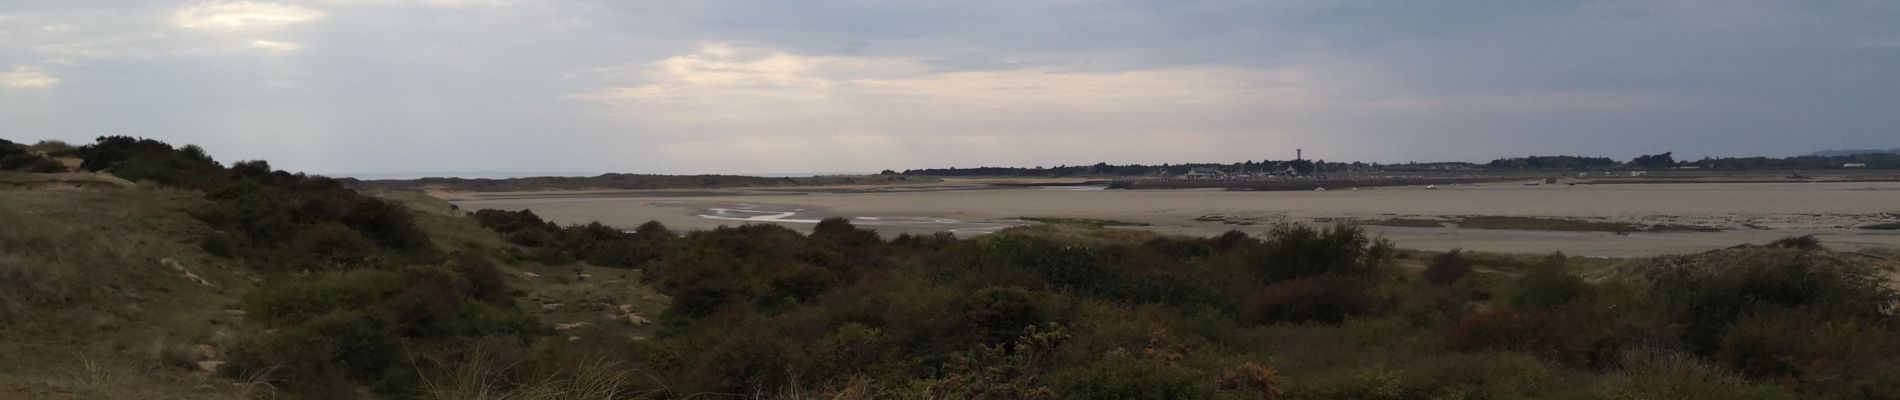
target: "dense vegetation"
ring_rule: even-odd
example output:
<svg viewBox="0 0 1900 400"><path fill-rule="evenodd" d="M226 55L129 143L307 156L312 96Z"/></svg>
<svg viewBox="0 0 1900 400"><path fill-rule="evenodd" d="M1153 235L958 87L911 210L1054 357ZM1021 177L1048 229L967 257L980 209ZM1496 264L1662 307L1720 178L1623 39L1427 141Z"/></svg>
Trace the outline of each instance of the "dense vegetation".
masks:
<svg viewBox="0 0 1900 400"><path fill-rule="evenodd" d="M889 174L932 176L1015 176L1036 177L1182 175L1196 169L1209 169L1232 173L1279 173L1291 170L1301 174L1356 171L1502 170L1552 170L1665 169L1689 166L1712 169L1842 169L1844 165L1858 163L1869 169L1900 169L1900 154L1871 153L1827 156L1809 155L1783 158L1755 157L1706 158L1696 161L1681 161L1674 159L1672 153L1641 155L1623 163L1606 157L1568 156L1533 156L1502 158L1481 164L1457 162L1383 164L1358 162L1343 163L1320 160L1248 161L1236 163L1197 163L1150 165L1135 164L1119 165L1100 163L1092 165L1020 168L1016 167L933 168L885 172Z"/></svg>
<svg viewBox="0 0 1900 400"><path fill-rule="evenodd" d="M1736 157L1706 158L1692 162L1684 162L1683 165L1695 165L1713 169L1838 169L1849 163L1865 164L1866 169L1900 169L1900 154L1855 154L1853 155L1827 156L1817 156L1811 155L1782 158L1766 157Z"/></svg>
<svg viewBox="0 0 1900 400"><path fill-rule="evenodd" d="M1498 159L1485 164L1486 169L1553 169L1568 170L1591 169L1606 169L1618 167L1623 164L1606 157L1550 156L1530 156L1524 157Z"/></svg>
<svg viewBox="0 0 1900 400"><path fill-rule="evenodd" d="M808 236L778 226L748 226L696 232L640 247L662 250L641 265L650 281L673 298L660 338L628 344L616 355L683 392L772 393L789 388L822 388L904 398L1794 398L1889 398L1900 394L1900 335L1892 312L1900 299L1885 283L1886 273L1834 260L1809 239L1657 261L1623 276L1592 283L1576 275L1561 254L1519 266L1512 275L1480 274L1460 252L1435 255L1420 274L1393 268L1397 252L1353 227L1281 226L1262 238L1236 233L1202 239L1150 236L1111 238L1108 231L1056 225L1010 231L976 240L903 235L887 242L833 218ZM583 227L556 228L532 221L528 212L490 212L484 221L508 235L542 231L567 240L542 241L544 250L584 255Z"/></svg>
<svg viewBox="0 0 1900 400"><path fill-rule="evenodd" d="M837 218L822 221L808 234L771 224L679 233L653 222L629 232L598 224L559 226L529 211L480 210L466 216L503 239L493 246L443 246L402 206L357 193L328 178L276 171L258 161L222 166L195 147L109 136L75 150L86 169L205 194L192 215L217 230L197 239L203 250L249 264L264 278L241 302L247 321L228 347L220 374L234 378L265 376L287 398L574 399L684 398L1147 399L1437 399L1441 398L1648 399L1900 398L1900 296L1889 286L1892 273L1804 238L1700 254L1643 260L1585 275L1560 253L1534 260L1496 260L1459 252L1432 254L1400 251L1354 226L1283 225L1257 236L1237 232L1206 238L1169 236L1069 223L1020 228L972 239L940 235L882 237ZM508 265L619 268L670 298L650 337L593 329L558 332L522 309L524 298Z"/></svg>
<svg viewBox="0 0 1900 400"><path fill-rule="evenodd" d="M0 171L34 172L39 173L60 172L65 170L64 166L54 161L26 145L0 139Z"/></svg>
<svg viewBox="0 0 1900 400"><path fill-rule="evenodd" d="M200 246L208 253L240 259L266 276L259 288L245 297L243 308L254 322L253 331L224 350L230 362L220 372L235 378L265 375L281 377L280 389L309 398L344 398L358 396L357 386L397 397L409 396L422 381L429 358L459 345L487 338L510 337L517 343L530 343L547 329L516 307L496 266L481 254L446 255L433 245L405 207L357 193L328 178L273 170L263 161L238 162L227 168L211 159L197 146L176 147L154 140L112 136L75 149L85 169L175 188L202 191L208 203L188 212L218 230L201 239Z"/></svg>

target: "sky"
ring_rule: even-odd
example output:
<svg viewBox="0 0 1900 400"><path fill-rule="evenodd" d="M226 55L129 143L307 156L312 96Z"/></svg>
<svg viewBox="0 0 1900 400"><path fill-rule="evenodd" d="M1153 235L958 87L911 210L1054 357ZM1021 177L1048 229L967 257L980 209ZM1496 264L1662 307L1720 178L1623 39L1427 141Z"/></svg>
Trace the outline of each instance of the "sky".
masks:
<svg viewBox="0 0 1900 400"><path fill-rule="evenodd" d="M1824 149L1900 147L1900 2L1708 0L1580 1L1344 1L1334 0L1002 1L810 0L788 1L322 0L224 1L8 0L0 3L0 139L84 142L108 133L199 144L221 160L266 159L278 168L335 174L479 171L552 171L658 173L839 173L912 168L1121 163L1227 162L1291 158L1296 147L1312 158L1336 161L1479 161L1530 154L1629 157L1672 150L1679 159L1709 156L1796 155Z"/></svg>

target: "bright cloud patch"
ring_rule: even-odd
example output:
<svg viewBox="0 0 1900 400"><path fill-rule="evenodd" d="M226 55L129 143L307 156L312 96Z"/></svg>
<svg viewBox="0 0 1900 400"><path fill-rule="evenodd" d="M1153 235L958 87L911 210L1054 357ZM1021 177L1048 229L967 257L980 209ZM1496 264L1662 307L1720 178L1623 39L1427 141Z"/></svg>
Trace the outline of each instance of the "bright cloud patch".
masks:
<svg viewBox="0 0 1900 400"><path fill-rule="evenodd" d="M1259 127L1237 122L1267 109L1294 108L1316 103L1308 89L1297 84L1306 78L1303 69L1254 69L1223 67L1190 67L1121 71L1081 71L1043 67L1007 70L945 71L919 58L810 56L770 49L715 44L635 68L630 74L638 83L574 95L575 99L600 102L623 115L636 129L668 142L661 145L671 162L687 165L737 157L756 160L782 159L783 154L847 154L880 159L934 160L945 155L973 152L995 155L1001 149L1040 149L1072 145L1089 147L1098 154L1139 155L1156 149L1214 145L1219 136L1251 135L1249 141L1265 140Z"/></svg>
<svg viewBox="0 0 1900 400"><path fill-rule="evenodd" d="M225 3L205 3L184 8L174 13L173 24L184 28L210 30L236 30L252 28L278 26L316 20L324 17L324 13L314 9L293 5L242 1Z"/></svg>
<svg viewBox="0 0 1900 400"><path fill-rule="evenodd" d="M466 7L499 6L511 4L515 0L327 0L328 2L337 4L390 5L415 4L444 7Z"/></svg>
<svg viewBox="0 0 1900 400"><path fill-rule="evenodd" d="M21 89L41 89L53 87L59 83L61 79L46 74L36 69L21 67L16 67L12 72L0 72L0 85L10 88Z"/></svg>
<svg viewBox="0 0 1900 400"><path fill-rule="evenodd" d="M750 109L749 113L847 114L886 113L916 114L920 109L975 111L1034 106L1044 112L1059 110L1086 112L1154 111L1184 107L1227 107L1238 101L1266 101L1264 94L1299 96L1293 88L1272 83L1296 70L1265 71L1230 68L1187 68L1109 72L1081 72L1047 68L988 71L939 71L921 60L902 58L803 56L770 49L713 44L693 53L671 57L637 69L640 84L610 88L574 96L626 107L705 111L708 119L730 118L732 108Z"/></svg>
<svg viewBox="0 0 1900 400"><path fill-rule="evenodd" d="M295 43L283 42L259 39L252 42L252 47L272 51L291 51L299 49L301 46Z"/></svg>

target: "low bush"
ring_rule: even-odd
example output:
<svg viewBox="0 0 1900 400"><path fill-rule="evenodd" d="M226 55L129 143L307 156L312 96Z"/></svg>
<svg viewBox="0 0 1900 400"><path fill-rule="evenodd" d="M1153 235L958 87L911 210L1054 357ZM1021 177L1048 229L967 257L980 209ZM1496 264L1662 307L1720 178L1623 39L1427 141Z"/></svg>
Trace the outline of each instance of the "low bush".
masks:
<svg viewBox="0 0 1900 400"><path fill-rule="evenodd" d="M1451 348L1462 351L1509 351L1529 354L1546 360L1580 366L1602 365L1611 361L1628 344L1645 341L1638 337L1625 337L1637 333L1619 326L1608 315L1579 306L1548 310L1529 310L1510 307L1499 307L1465 317L1454 323L1446 333L1446 340Z"/></svg>
<svg viewBox="0 0 1900 400"><path fill-rule="evenodd" d="M1275 227L1266 240L1247 247L1250 253L1247 259L1262 281L1268 283L1321 275L1370 276L1391 259L1394 252L1389 242L1369 236L1360 228L1350 225L1337 225L1325 228L1315 228L1304 225L1283 224Z"/></svg>
<svg viewBox="0 0 1900 400"><path fill-rule="evenodd" d="M992 287L977 290L964 305L962 311L969 328L969 332L982 339L983 343L991 345L1002 345L1014 340L1027 328L1046 324L1047 320L1045 313L1034 304L1027 290L1017 287Z"/></svg>
<svg viewBox="0 0 1900 400"><path fill-rule="evenodd" d="M1246 298L1240 308L1242 317L1251 321L1265 323L1291 323L1314 322L1336 324L1352 316L1368 314L1378 303L1367 293L1367 283L1359 279L1339 276L1319 276L1282 281L1265 286Z"/></svg>
<svg viewBox="0 0 1900 400"><path fill-rule="evenodd" d="M1466 260L1457 248L1449 252L1439 254L1433 257L1427 267L1422 273L1421 277L1431 283L1443 285L1453 283L1463 278L1471 273L1473 269L1470 261Z"/></svg>
<svg viewBox="0 0 1900 400"><path fill-rule="evenodd" d="M1716 266L1682 265L1650 270L1651 290L1667 307L1672 319L1683 327L1682 340L1698 355L1710 355L1720 349L1721 342L1735 322L1751 315L1780 312L1796 312L1833 320L1883 320L1891 317L1888 313L1900 304L1900 293L1887 284L1887 278L1882 272L1865 268L1816 262L1798 254L1781 253L1753 259L1741 265Z"/></svg>
<svg viewBox="0 0 1900 400"><path fill-rule="evenodd" d="M326 385L357 383L399 392L415 386L418 370L401 364L420 356L409 341L435 341L494 336L512 336L523 342L543 332L538 322L509 303L483 299L507 290L497 281L486 281L473 259L463 258L453 268L411 267L399 271L362 269L285 278L269 281L244 299L245 310L271 331L257 337L248 347L231 353L233 375L281 366L285 375L315 391ZM472 271L467 276L454 271Z"/></svg>
<svg viewBox="0 0 1900 400"><path fill-rule="evenodd" d="M1133 400L1202 399L1215 397L1213 382L1196 371L1142 360L1117 359L1111 357L1076 368L1065 369L1047 376L1048 386L1059 398L1068 399Z"/></svg>
<svg viewBox="0 0 1900 400"><path fill-rule="evenodd" d="M1512 305L1534 309L1552 309L1580 298L1591 288L1582 278L1568 273L1564 256L1558 253L1546 258L1544 262L1534 268L1518 279L1517 292L1512 298Z"/></svg>
<svg viewBox="0 0 1900 400"><path fill-rule="evenodd" d="M40 173L65 172L65 166L38 153L26 146L5 140L0 138L0 171L11 171Z"/></svg>

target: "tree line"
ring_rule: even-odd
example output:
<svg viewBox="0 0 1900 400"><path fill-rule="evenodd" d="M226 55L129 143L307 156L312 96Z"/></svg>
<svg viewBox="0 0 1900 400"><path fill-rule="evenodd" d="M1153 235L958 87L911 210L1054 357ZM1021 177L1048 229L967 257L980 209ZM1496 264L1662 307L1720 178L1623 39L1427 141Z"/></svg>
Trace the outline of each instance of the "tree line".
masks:
<svg viewBox="0 0 1900 400"><path fill-rule="evenodd" d="M1230 174L1255 174L1290 173L1301 175L1334 172L1369 171L1494 170L1564 170L1667 169L1689 167L1705 169L1755 170L1804 169L1835 169L1850 168L1885 169L1900 169L1900 154L1809 155L1781 158L1771 157L1712 157L1691 161L1675 159L1673 152L1637 156L1625 162L1603 157L1561 155L1500 158L1484 163L1451 162L1405 163L1328 162L1323 160L1270 160L1229 163L1193 163L1152 165L1128 164L1059 165L1054 167L1017 167L931 168L882 171L884 175L952 176L1096 177L1161 175L1178 176L1197 170L1212 170Z"/></svg>

